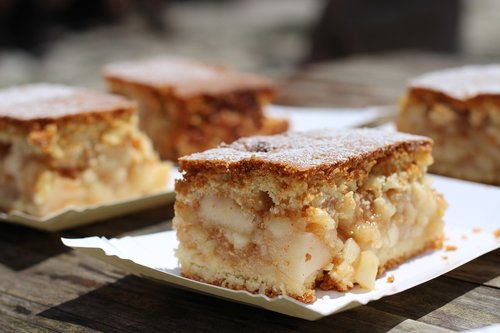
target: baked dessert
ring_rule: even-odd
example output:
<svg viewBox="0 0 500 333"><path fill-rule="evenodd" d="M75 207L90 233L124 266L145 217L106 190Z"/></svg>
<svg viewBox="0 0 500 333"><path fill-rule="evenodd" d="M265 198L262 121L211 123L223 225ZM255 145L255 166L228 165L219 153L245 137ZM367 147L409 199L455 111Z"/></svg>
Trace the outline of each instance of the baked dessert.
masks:
<svg viewBox="0 0 500 333"><path fill-rule="evenodd" d="M160 162L148 138L138 130L137 110L135 104L121 97L58 85L36 84L10 88L0 91L0 209L5 210L19 210L37 216L44 216L72 206L78 207L102 203L164 190L170 171L170 164Z"/></svg>
<svg viewBox="0 0 500 333"><path fill-rule="evenodd" d="M104 76L111 91L131 98L138 101L140 106L140 126L151 138L155 148L163 159L174 160L181 156L215 147L222 142L228 143L242 137L258 134L276 134L287 130L289 124L284 119L265 119L263 108L274 96L274 86L271 81L254 75L236 73L225 68L211 66L183 59L163 57L140 61L110 64L104 68Z"/></svg>
<svg viewBox="0 0 500 333"><path fill-rule="evenodd" d="M180 158L180 167L184 179L177 181L174 225L180 243L176 253L181 266L181 273L186 277L234 289L242 289L271 296L286 294L308 304L315 300L315 287L345 291L357 285L369 289L373 288L377 274L426 250L440 247L442 243L445 201L431 186L426 177L426 170L431 161L431 140L420 136L369 129L348 129L288 133L274 136L259 136L240 139L231 144Z"/></svg>
<svg viewBox="0 0 500 333"><path fill-rule="evenodd" d="M397 128L401 131L429 136L434 140L434 153L435 163L430 167L431 172L453 177L492 184L500 185L500 65L486 65L484 66L470 66L434 72L425 74L410 81L407 94L402 101L401 108L397 121Z"/></svg>

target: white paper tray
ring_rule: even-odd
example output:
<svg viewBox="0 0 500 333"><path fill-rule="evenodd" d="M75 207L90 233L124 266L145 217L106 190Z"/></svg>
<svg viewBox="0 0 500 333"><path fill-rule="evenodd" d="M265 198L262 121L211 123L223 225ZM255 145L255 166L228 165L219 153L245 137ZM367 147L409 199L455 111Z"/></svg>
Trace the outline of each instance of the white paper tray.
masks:
<svg viewBox="0 0 500 333"><path fill-rule="evenodd" d="M42 217L33 216L20 211L0 212L0 219L6 222L18 224L34 228L41 230L53 232L76 227L101 220L112 218L172 203L175 199L175 194L173 188L173 179L165 190L154 194L99 205L83 207L82 208L72 207L57 213Z"/></svg>
<svg viewBox="0 0 500 333"><path fill-rule="evenodd" d="M447 238L445 244L458 247L455 251L440 250L427 253L411 260L387 272L385 276L377 280L375 290L368 292L356 289L350 292L317 291L318 300L314 304L306 305L288 297L269 298L261 295L255 295L242 291L235 291L182 278L174 253L177 243L174 231L167 231L147 235L108 240L104 238L94 237L79 239L62 239L63 243L68 246L121 268L129 273L164 281L174 285L202 293L262 308L292 316L313 320L408 289L445 273L471 260L500 246L500 238L494 236L494 230L500 228L500 187L490 186L436 176L432 176L436 188L444 194L449 206L445 216L446 225L445 230ZM389 283L385 278L390 275L394 275L394 283Z"/></svg>
<svg viewBox="0 0 500 333"><path fill-rule="evenodd" d="M106 219L172 203L175 199L173 178L179 177L178 172L174 172L172 179L163 192L152 195L83 208L70 208L52 215L41 217L34 216L18 211L0 212L0 220L23 225L47 231L57 231L72 228L93 222ZM392 112L390 107L374 107L362 109L325 109L301 107L285 107L272 105L267 108L266 113L271 116L289 119L291 126L290 130L305 130L328 127L332 128L353 127L372 122Z"/></svg>
<svg viewBox="0 0 500 333"><path fill-rule="evenodd" d="M4 212L0 212L0 220L12 223L23 225L41 230L53 232L76 227L105 219L112 218L168 204L173 202L175 198L175 193L171 190L167 190L155 194L133 199L125 200L102 205L83 208L70 208L59 213L45 217L40 217L34 216L18 211Z"/></svg>

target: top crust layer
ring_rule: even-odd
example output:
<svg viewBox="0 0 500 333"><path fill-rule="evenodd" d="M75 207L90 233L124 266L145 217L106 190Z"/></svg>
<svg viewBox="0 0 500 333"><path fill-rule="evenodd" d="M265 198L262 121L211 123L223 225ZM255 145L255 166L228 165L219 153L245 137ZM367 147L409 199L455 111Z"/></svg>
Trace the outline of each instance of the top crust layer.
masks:
<svg viewBox="0 0 500 333"><path fill-rule="evenodd" d="M459 68L455 68L427 73L414 79L409 82L409 88L419 90L428 90L441 93L457 100L464 101L480 96L500 96L500 65L478 65L474 66L466 66Z"/></svg>
<svg viewBox="0 0 500 333"><path fill-rule="evenodd" d="M242 74L234 72L222 67L211 66L196 62L177 58L160 57L141 61L116 63L108 65L104 69L104 75L106 79L117 80L149 86L161 90L172 91L175 95L186 98L201 95L216 95L239 90L274 90L274 85L271 81L261 77L249 74Z"/></svg>
<svg viewBox="0 0 500 333"><path fill-rule="evenodd" d="M29 85L14 87L0 91L0 118L6 118L11 120L24 121L31 121L70 118L78 115L87 114L94 114L135 109L135 103L131 102L124 98L115 95L105 94L61 85L45 84L35 84Z"/></svg>
<svg viewBox="0 0 500 333"><path fill-rule="evenodd" d="M430 149L432 142L429 138L415 135L371 129L337 129L303 132L289 132L281 135L252 137L239 139L231 144L223 144L217 148L179 158L180 169L187 171L197 169L227 169L231 168L246 169L252 169L266 166L274 171L287 174L301 173L357 165L368 159L373 159L392 154L395 150L411 152L423 147Z"/></svg>

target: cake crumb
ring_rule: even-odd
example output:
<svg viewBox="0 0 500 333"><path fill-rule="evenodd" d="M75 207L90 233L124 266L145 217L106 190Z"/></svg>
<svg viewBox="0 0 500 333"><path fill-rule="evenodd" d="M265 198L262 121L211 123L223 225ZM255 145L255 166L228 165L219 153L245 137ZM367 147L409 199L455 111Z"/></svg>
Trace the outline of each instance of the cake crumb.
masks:
<svg viewBox="0 0 500 333"><path fill-rule="evenodd" d="M500 228L495 230L494 231L493 233L496 238L500 238Z"/></svg>
<svg viewBox="0 0 500 333"><path fill-rule="evenodd" d="M391 275L387 277L387 282L389 283L393 283L395 279L394 275L392 273Z"/></svg>
<svg viewBox="0 0 500 333"><path fill-rule="evenodd" d="M477 227L475 227L471 230L475 233L480 233L482 231L481 228Z"/></svg>
<svg viewBox="0 0 500 333"><path fill-rule="evenodd" d="M453 245L446 245L445 250L446 251L453 251L457 250L457 246Z"/></svg>
<svg viewBox="0 0 500 333"><path fill-rule="evenodd" d="M310 261L312 257L310 253L306 253L305 256L305 260L306 262Z"/></svg>
<svg viewBox="0 0 500 333"><path fill-rule="evenodd" d="M449 257L445 255L443 256L442 257L443 260L447 260L448 258Z"/></svg>
<svg viewBox="0 0 500 333"><path fill-rule="evenodd" d="M464 240L468 239L467 235L463 235L462 234L461 239Z"/></svg>

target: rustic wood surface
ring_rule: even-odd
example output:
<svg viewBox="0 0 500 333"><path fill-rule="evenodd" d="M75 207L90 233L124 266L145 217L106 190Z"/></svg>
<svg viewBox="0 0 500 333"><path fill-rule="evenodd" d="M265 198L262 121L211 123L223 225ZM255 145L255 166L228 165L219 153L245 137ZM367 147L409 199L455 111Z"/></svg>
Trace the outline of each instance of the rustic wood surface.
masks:
<svg viewBox="0 0 500 333"><path fill-rule="evenodd" d="M129 275L122 271L65 247L60 242L60 236L76 237L97 235L111 237L135 234L142 234L171 228L172 207L163 207L58 233L46 233L6 223L0 223L0 332L46 331L51 332L155 332L194 332L198 331L219 332L263 331L268 332L310 331L373 332L441 332L458 331L482 327L500 322L500 250L493 251L449 273L402 293L341 313L311 322L174 288L165 284ZM281 92L282 101L291 104L354 106L373 104L392 104L403 90L405 81L415 73L429 69L460 64L463 60L449 57L404 54L357 58L339 63L327 63L302 70L286 81Z"/></svg>
<svg viewBox="0 0 500 333"><path fill-rule="evenodd" d="M394 105L404 93L408 79L429 71L471 64L500 63L500 56L477 56L464 54L455 56L404 51L377 55L359 55L335 61L316 64L287 76L282 80L281 87L276 101L281 104L329 107L333 106L342 107L363 107L373 105Z"/></svg>

